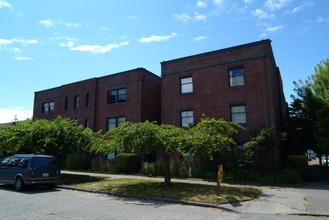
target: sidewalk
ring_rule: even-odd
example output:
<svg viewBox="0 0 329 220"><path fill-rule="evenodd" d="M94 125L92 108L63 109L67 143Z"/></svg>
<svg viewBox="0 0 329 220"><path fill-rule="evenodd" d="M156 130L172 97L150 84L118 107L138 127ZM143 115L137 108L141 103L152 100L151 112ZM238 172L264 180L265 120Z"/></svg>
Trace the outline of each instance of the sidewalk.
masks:
<svg viewBox="0 0 329 220"><path fill-rule="evenodd" d="M267 186L243 185L227 184L223 183L222 186L231 186L250 187L262 189L262 191L258 197L254 200L250 201L226 204L220 205L219 207L224 209L231 210L241 213L278 214L282 215L293 214L298 214L303 215L307 214L325 216L329 216L329 183L307 183L304 187L298 188ZM127 178L163 181L163 178L153 178L136 175L119 175L79 172L64 171L61 173L71 174L75 174L95 176L104 176L112 179ZM172 182L177 182L201 184L216 185L215 182L200 181L179 179L172 179Z"/></svg>

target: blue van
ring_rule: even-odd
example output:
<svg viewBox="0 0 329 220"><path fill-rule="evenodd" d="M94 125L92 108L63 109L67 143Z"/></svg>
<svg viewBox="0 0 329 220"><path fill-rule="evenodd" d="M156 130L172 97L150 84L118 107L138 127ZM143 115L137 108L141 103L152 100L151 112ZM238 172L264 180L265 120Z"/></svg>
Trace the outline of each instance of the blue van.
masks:
<svg viewBox="0 0 329 220"><path fill-rule="evenodd" d="M18 155L9 156L3 159L0 163L0 184L14 184L16 191L21 191L25 185L54 185L58 184L60 177L61 172L59 164L57 160L54 156L42 155L30 155L16 154Z"/></svg>

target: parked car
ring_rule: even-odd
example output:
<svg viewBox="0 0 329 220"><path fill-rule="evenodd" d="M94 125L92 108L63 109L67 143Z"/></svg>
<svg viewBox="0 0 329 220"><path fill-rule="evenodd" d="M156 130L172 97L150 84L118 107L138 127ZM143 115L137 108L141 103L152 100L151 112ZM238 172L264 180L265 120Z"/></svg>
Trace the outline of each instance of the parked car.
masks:
<svg viewBox="0 0 329 220"><path fill-rule="evenodd" d="M18 155L9 156L3 159L0 163L0 184L14 184L15 190L19 191L23 189L25 185L56 185L59 180L61 172L59 164L57 160L54 156L42 155Z"/></svg>
<svg viewBox="0 0 329 220"><path fill-rule="evenodd" d="M322 157L322 164L325 165L326 165L326 157ZM329 165L329 156L327 162Z"/></svg>

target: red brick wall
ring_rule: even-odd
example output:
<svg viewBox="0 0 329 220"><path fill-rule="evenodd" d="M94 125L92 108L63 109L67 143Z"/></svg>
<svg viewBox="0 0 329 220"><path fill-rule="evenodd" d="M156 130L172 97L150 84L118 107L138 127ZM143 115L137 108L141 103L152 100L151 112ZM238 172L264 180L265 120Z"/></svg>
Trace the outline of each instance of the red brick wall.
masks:
<svg viewBox="0 0 329 220"><path fill-rule="evenodd" d="M105 133L108 117L126 116L126 121L137 122L146 120L155 121L160 121L160 98L161 92L160 87L161 78L142 68L138 68L133 70L106 76L73 83L52 89L41 91L35 93L34 114L34 118L53 120L59 115L73 119L78 119L80 124L84 125L86 118L89 122L89 127L95 131L101 130ZM126 102L114 104L107 104L107 98L108 90L126 88ZM42 114L42 102L55 101L55 108L54 112L47 114ZM74 95L80 95L80 106L77 110L73 108ZM85 105L87 92L90 96L90 104L88 107ZM64 110L65 97L68 97L68 109Z"/></svg>
<svg viewBox="0 0 329 220"><path fill-rule="evenodd" d="M283 94L281 78L275 63L270 41L267 40L225 49L169 61L162 62L162 122L166 124L172 124L180 127L180 110L194 110L194 121L198 120L204 114L209 117L220 118L230 121L230 106L233 105L245 104L247 109L247 123L245 127L250 130L254 128L269 127L274 127L275 132L279 137L279 132L282 132L282 117L283 113L282 108L285 102ZM236 68L243 67L245 74L245 85L240 87L235 87L231 88L229 85L229 69ZM180 94L180 78L186 76L193 76L193 93L189 94ZM274 166L279 166L281 162L280 149L278 145L266 158L268 163ZM246 133L239 138L242 143L248 140L248 135Z"/></svg>

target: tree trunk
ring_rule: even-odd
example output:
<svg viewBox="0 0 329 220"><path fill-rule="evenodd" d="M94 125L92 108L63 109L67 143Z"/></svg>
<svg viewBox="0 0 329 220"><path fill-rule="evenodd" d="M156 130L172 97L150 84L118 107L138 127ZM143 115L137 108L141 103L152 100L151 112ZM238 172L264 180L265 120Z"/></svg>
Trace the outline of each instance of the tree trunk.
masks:
<svg viewBox="0 0 329 220"><path fill-rule="evenodd" d="M169 156L169 154L163 153L164 170L165 176L164 182L164 186L169 186L171 181L170 165Z"/></svg>

